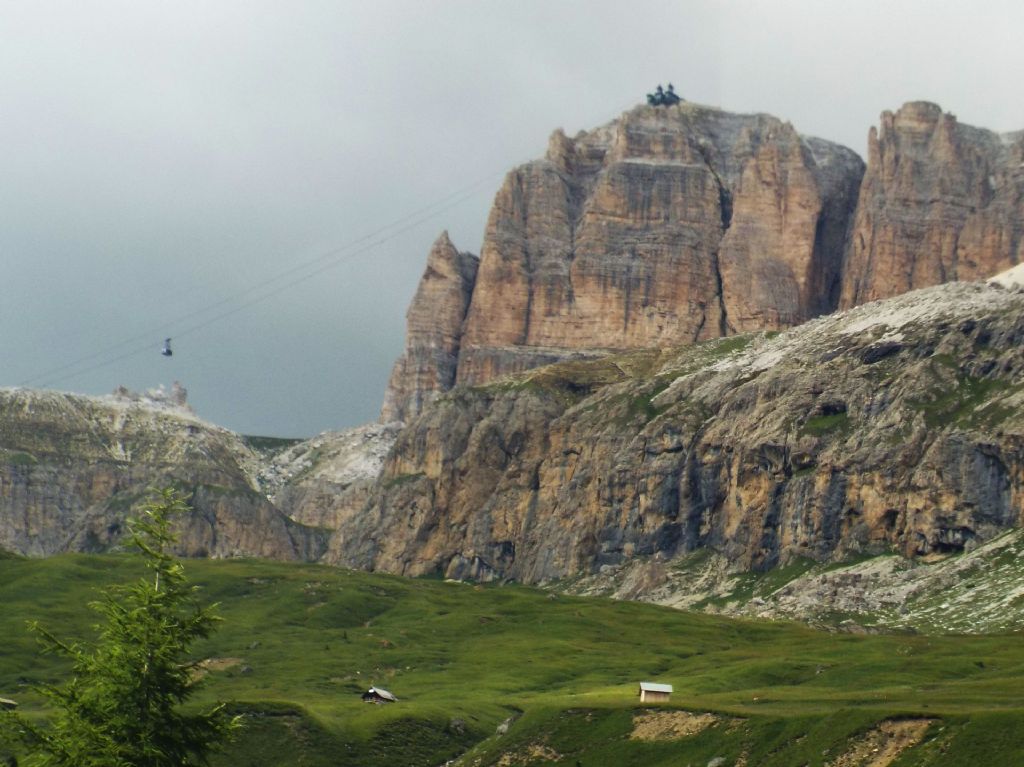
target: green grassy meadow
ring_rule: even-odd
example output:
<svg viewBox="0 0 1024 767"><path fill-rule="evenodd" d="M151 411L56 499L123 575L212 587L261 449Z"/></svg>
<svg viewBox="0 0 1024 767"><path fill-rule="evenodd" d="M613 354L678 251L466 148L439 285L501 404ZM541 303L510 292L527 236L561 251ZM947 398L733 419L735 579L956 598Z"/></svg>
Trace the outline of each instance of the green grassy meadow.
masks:
<svg viewBox="0 0 1024 767"><path fill-rule="evenodd" d="M352 572L323 566L257 561L187 561L186 572L225 619L215 635L196 647L197 657L212 658L200 698L225 700L243 714L246 727L214 765L336 765L432 767L463 753L463 764L664 765L776 765L826 765L882 720L916 717L931 719L924 740L891 763L897 765L1024 764L1024 638L1018 634L961 636L830 634L793 624L734 620L634 603L568 597L516 586L480 586ZM42 560L0 558L0 696L17 699L30 715L39 709L31 684L60 681L66 669L62 659L41 654L25 622L34 618L63 638L88 639L96 616L86 605L103 585L140 576L139 562L124 556L65 555ZM630 739L634 716L643 710L636 693L640 680L667 682L676 687L671 703L656 709L716 713L716 723L691 736L650 741ZM358 697L372 683L393 691L401 702L384 706L366 705ZM514 716L507 735L495 736L496 725Z"/></svg>

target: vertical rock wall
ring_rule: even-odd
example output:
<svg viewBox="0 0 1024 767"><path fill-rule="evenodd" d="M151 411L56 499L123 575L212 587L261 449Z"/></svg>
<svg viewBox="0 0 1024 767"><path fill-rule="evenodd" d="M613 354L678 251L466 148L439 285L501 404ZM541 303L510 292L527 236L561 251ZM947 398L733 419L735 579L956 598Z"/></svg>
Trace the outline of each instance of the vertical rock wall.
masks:
<svg viewBox="0 0 1024 767"><path fill-rule="evenodd" d="M788 327L834 306L846 226L864 166L852 151L823 141L801 138L791 126L766 115L736 115L689 103L670 108L638 107L606 127L568 139L559 132L552 138L546 158L513 171L497 196L485 234L480 271L464 329L457 381L475 383L576 353L676 345L754 329Z"/></svg>
<svg viewBox="0 0 1024 767"><path fill-rule="evenodd" d="M381 416L383 422L404 421L418 414L427 403L454 384L463 324L477 270L477 258L473 254L458 252L444 231L431 248L426 269L407 313L407 335L405 352L395 364L386 393Z"/></svg>
<svg viewBox="0 0 1024 767"><path fill-rule="evenodd" d="M864 164L854 152L829 142L800 136L790 125L768 115L739 115L688 103L669 108L641 106L603 127L570 138L556 130L545 157L511 171L497 194L490 214L475 282L469 272L449 266L446 279L437 280L430 265L410 310L407 347L389 383L382 419L405 419L421 411L423 404L454 383L476 383L566 358L595 356L614 350L678 345L749 330L787 328L836 306L844 241ZM452 262L455 247L437 244L430 261ZM469 300L464 322L459 318L462 298Z"/></svg>
<svg viewBox="0 0 1024 767"><path fill-rule="evenodd" d="M1019 263L1024 255L1024 132L1003 135L958 123L954 116L927 102L911 102L894 113L883 112L879 129L870 130L868 167L861 189L846 261L840 307L844 308L948 281L982 279Z"/></svg>
<svg viewBox="0 0 1024 767"><path fill-rule="evenodd" d="M434 247L424 280L410 310L407 348L390 381L382 418L406 420L453 383L475 384L552 362L636 348L673 346L747 331L786 329L821 314L948 281L981 279L1024 260L1024 131L1003 135L961 124L932 103L914 102L882 115L880 129L870 129L868 169L850 149L798 134L792 126L768 115L738 115L687 103L669 108L640 106L605 126L570 138L556 130L544 158L511 171L497 195L488 220L479 266L456 263L457 251L445 238Z"/></svg>

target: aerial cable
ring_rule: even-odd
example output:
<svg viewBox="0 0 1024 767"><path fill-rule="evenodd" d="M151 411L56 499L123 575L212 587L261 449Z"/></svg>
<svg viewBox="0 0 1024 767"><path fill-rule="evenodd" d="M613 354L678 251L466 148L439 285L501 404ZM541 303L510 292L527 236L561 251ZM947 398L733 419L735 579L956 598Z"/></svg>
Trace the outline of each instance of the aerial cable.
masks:
<svg viewBox="0 0 1024 767"><path fill-rule="evenodd" d="M371 243L370 247L378 246L473 197L480 187L494 179L499 173L491 173L415 211L354 240L325 252L309 260L283 270L236 293L202 308L179 316L104 349L42 372L22 380L18 385L23 386L43 381L37 385L47 386L113 363L152 348L152 338L177 325L236 301L256 291L271 286L282 279L326 261L327 268L344 261L346 256L360 255L370 248L365 247L348 254L349 249L391 230L390 234ZM86 369L52 379L53 375L69 370L143 340L148 340L146 345ZM181 336L236 312L232 310L218 315L207 322L176 334ZM319 268L314 272L285 284L283 290L327 270ZM238 308L245 308L276 293L270 292ZM408 225L397 229L395 227L411 221Z"/></svg>
<svg viewBox="0 0 1024 767"><path fill-rule="evenodd" d="M313 271L286 282L271 291L254 297L237 306L175 332L176 337L190 334L270 298L402 234L474 196L478 189L495 178L507 174L506 169L489 174L367 234L279 272L238 292L199 309L178 316L146 331L98 351L24 379L17 385L22 386L33 384L45 387L82 375L152 350L154 346L152 339L183 323L231 304L261 289L270 287L281 280L316 266ZM104 356L141 341L145 343L113 358L102 360ZM351 252L349 250L390 230L394 230L385 236ZM72 370L94 360L100 360L96 364L77 371ZM55 378L50 377L66 371L74 371ZM623 111L632 106L634 102L618 111Z"/></svg>
<svg viewBox="0 0 1024 767"><path fill-rule="evenodd" d="M286 282L271 291L255 297L238 306L177 332L176 337L186 336L251 306L273 297L297 285L334 268L387 242L425 222L435 215L468 199L473 196L472 192L453 201L450 205L423 218L414 221L352 252L338 257L318 267L312 271ZM243 293L235 297L242 297Z"/></svg>
<svg viewBox="0 0 1024 767"><path fill-rule="evenodd" d="M227 310L175 332L174 337L178 338L188 335L264 301L377 247L420 225L438 214L454 207L475 195L476 188L484 183L484 179L463 190L464 194L453 199L446 197L450 202L371 242L351 252L342 252L349 247L333 250L316 258L281 272L273 277L202 309L180 316L149 333L141 334L105 350L28 379L20 385L45 378L39 385L45 387L79 376L146 352L151 352L154 346L151 340L143 345L108 360L102 360L91 366L54 378L48 378L51 374L63 371L107 354L143 338L151 339L156 331L178 325L235 301L263 288L268 288L280 279L323 262L313 270L294 278ZM365 242L372 234L360 238L353 242ZM410 221L411 215L404 217L399 221ZM386 231L389 227L383 227L374 234ZM421 209L428 210L436 205Z"/></svg>

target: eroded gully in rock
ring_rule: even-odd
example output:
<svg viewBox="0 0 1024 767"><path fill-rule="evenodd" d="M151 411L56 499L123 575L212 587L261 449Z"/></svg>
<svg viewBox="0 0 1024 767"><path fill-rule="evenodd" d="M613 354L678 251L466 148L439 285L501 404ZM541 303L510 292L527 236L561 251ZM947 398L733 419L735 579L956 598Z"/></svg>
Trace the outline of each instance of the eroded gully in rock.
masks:
<svg viewBox="0 0 1024 767"><path fill-rule="evenodd" d="M698 147L698 151L703 160L705 165L715 181L718 188L722 231L722 239L731 226L732 210L732 199L731 194L722 181L712 164L705 147ZM726 337L729 333L727 311L724 299L724 291L723 280L719 260L719 250L717 246L711 253L711 263L716 283L716 295L719 305L719 337ZM704 327L702 322L698 333ZM719 239L719 246L723 240Z"/></svg>

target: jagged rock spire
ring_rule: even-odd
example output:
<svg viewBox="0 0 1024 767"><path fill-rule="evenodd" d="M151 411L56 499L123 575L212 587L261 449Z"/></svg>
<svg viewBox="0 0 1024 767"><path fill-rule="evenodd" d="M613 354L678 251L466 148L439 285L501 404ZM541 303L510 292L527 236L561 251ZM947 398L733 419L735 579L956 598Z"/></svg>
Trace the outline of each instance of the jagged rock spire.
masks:
<svg viewBox="0 0 1024 767"><path fill-rule="evenodd" d="M954 280L978 280L1024 261L1024 131L1005 135L959 123L955 116L928 102L909 102L895 112L882 113L879 127L869 130L868 166L861 189L846 261L841 307L845 308L919 288Z"/></svg>
<svg viewBox="0 0 1024 767"><path fill-rule="evenodd" d="M471 253L457 251L445 230L434 243L428 256L427 265L407 314L407 331L405 352L396 363L390 378L381 414L382 422L406 421L418 414L424 405L454 384L462 331L462 325L470 300L477 271L478 259Z"/></svg>

